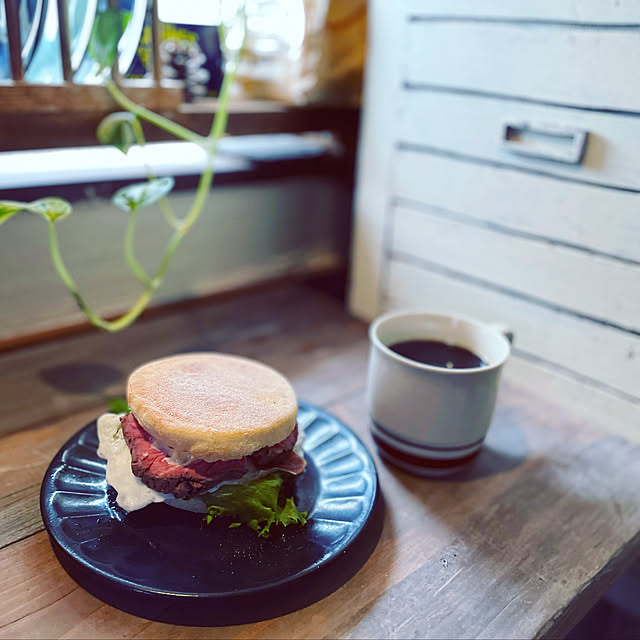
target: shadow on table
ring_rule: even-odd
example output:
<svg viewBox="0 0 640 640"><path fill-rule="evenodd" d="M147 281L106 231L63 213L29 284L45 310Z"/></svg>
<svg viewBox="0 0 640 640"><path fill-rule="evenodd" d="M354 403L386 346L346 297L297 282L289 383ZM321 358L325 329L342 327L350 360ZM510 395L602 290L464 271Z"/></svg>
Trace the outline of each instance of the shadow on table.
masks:
<svg viewBox="0 0 640 640"><path fill-rule="evenodd" d="M482 448L478 454L462 468L445 474L439 473L430 476L425 474L425 478L432 480L440 480L449 482L469 481L498 474L512 470L526 460L528 453L527 441L523 432L510 418L508 408L496 411L496 417L488 433ZM381 456L381 460L392 469L396 468L392 462Z"/></svg>
<svg viewBox="0 0 640 640"><path fill-rule="evenodd" d="M43 368L39 373L40 377L46 384L54 389L68 393L89 394L102 392L108 387L125 379L125 374L118 368L99 362L79 361Z"/></svg>
<svg viewBox="0 0 640 640"><path fill-rule="evenodd" d="M510 471L526 460L528 453L528 448L526 438L522 429L516 426L509 420L501 419L495 421L488 433L484 444L478 455L463 468L444 478L450 481L468 481Z"/></svg>

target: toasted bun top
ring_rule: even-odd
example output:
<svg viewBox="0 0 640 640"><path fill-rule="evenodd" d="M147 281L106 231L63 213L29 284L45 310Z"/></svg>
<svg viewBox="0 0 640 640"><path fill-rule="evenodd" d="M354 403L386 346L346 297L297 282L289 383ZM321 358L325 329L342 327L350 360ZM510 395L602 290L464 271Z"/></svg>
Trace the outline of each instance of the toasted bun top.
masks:
<svg viewBox="0 0 640 640"><path fill-rule="evenodd" d="M268 366L246 358L218 353L192 353L152 361L136 369L129 377L127 398L130 409L139 422L158 442L183 463L190 459L202 459L209 461L236 459L250 454L263 447L278 443L289 435L296 425L297 405L295 393L286 378Z"/></svg>

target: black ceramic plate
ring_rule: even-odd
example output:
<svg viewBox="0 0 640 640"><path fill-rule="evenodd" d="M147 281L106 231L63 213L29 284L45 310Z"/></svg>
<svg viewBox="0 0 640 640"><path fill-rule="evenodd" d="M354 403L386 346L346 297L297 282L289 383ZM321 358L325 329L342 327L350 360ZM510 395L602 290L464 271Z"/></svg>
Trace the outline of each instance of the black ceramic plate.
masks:
<svg viewBox="0 0 640 640"><path fill-rule="evenodd" d="M374 550L382 528L383 506L374 464L364 445L345 425L326 412L301 402L298 419L305 432L304 449L308 465L304 474L291 481L291 491L300 509L309 511L307 526L280 527L270 539L262 539L246 527L228 528L221 520L203 527L202 516L157 503L129 514L115 504L115 493L105 482L105 461L96 456L97 437L95 421L72 437L57 454L46 473L41 492L41 512L55 552L64 568L80 585L105 602L133 614L168 623L191 625L223 625L253 622L297 610L328 595L354 575Z"/></svg>

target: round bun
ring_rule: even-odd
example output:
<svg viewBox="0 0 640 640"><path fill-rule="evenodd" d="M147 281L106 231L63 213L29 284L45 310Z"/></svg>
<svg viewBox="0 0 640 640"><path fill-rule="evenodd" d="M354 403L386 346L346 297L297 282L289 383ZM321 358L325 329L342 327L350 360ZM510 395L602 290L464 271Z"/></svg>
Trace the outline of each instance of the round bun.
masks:
<svg viewBox="0 0 640 640"><path fill-rule="evenodd" d="M130 409L143 428L182 463L190 459L202 459L209 461L238 459L263 447L274 445L288 436L295 427L298 407L295 394L287 379L270 367L250 359L218 353L192 353L152 361L136 369L129 377L127 398Z"/></svg>

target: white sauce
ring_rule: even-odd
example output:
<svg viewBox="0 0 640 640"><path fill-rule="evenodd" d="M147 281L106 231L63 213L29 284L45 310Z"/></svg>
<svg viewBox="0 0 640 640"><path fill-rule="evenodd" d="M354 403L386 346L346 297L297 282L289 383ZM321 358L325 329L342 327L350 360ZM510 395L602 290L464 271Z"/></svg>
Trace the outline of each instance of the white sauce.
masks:
<svg viewBox="0 0 640 640"><path fill-rule="evenodd" d="M148 487L138 478L134 475L131 469L131 454L123 435L120 422L120 416L112 413L106 413L99 417L97 422L99 443L97 454L107 461L106 479L108 484L112 486L117 493L116 501L119 506L127 511L132 511L141 509L152 503L165 501L172 506L191 511L206 513L206 505L198 496L187 500L175 498L169 494L160 493ZM249 471L241 479L223 481L211 489L209 493L216 491L219 487L225 484L245 484L257 478L268 474L271 470ZM304 438L303 431L299 428L297 441L293 449L299 456L304 457L302 446Z"/></svg>
<svg viewBox="0 0 640 640"><path fill-rule="evenodd" d="M138 478L134 475L131 469L131 454L123 435L119 416L109 412L99 417L97 422L99 442L98 455L107 460L106 479L108 484L112 486L117 493L116 501L120 507L128 511L138 510L154 502L163 502L166 496L148 487Z"/></svg>

